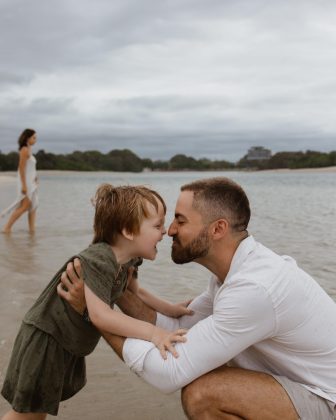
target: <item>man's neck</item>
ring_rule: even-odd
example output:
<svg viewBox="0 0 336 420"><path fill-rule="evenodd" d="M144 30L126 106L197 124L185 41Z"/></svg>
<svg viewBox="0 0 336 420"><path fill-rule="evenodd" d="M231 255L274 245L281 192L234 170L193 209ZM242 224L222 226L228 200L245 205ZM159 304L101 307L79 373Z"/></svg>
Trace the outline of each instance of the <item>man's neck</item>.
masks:
<svg viewBox="0 0 336 420"><path fill-rule="evenodd" d="M216 276L221 283L224 283L231 266L232 260L235 254L237 249L242 241L246 239L247 235L243 235L231 241L224 241L219 243L215 243L208 255L205 257L195 261L208 269L212 273Z"/></svg>

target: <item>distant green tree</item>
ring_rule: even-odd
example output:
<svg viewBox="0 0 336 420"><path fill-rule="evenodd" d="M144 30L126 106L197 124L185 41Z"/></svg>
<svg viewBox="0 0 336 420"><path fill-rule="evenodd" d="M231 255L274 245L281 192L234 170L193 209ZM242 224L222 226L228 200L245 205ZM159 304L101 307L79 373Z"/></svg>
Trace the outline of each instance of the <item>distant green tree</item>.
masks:
<svg viewBox="0 0 336 420"><path fill-rule="evenodd" d="M61 161L59 162L62 168L69 170L89 171L100 170L99 164L99 160L98 156L102 156L100 152L92 151L85 152L79 151L75 151L70 154L62 156Z"/></svg>
<svg viewBox="0 0 336 420"><path fill-rule="evenodd" d="M142 165L144 169L147 168L153 170L154 168L154 163L151 159L147 158L143 159L142 160Z"/></svg>
<svg viewBox="0 0 336 420"><path fill-rule="evenodd" d="M50 153L46 153L43 149L37 152L35 156L37 160L37 168L40 169L44 169L51 170L60 169L57 163L59 159L59 154L58 156L54 154Z"/></svg>
<svg viewBox="0 0 336 420"><path fill-rule="evenodd" d="M336 166L336 151L333 151L329 153L329 157L328 166Z"/></svg>
<svg viewBox="0 0 336 420"><path fill-rule="evenodd" d="M291 169L336 166L336 161L335 156L336 152L325 153L308 150L305 152L300 151L290 152L279 152L273 155L270 159L260 160L248 160L245 155L237 164L237 168L251 168L263 170L264 169L278 169L287 168Z"/></svg>
<svg viewBox="0 0 336 420"><path fill-rule="evenodd" d="M197 161L198 165L198 170L209 170L213 169L212 166L213 166L213 162L209 159L205 158L202 158Z"/></svg>
<svg viewBox="0 0 336 420"><path fill-rule="evenodd" d="M234 163L223 160L214 160L216 161L212 161L211 164L210 169L215 170L224 170L233 169L237 166Z"/></svg>
<svg viewBox="0 0 336 420"><path fill-rule="evenodd" d="M169 165L168 161L157 160L153 162L153 168L154 170L158 170L165 171L169 169Z"/></svg>
<svg viewBox="0 0 336 420"><path fill-rule="evenodd" d="M113 150L108 153L107 156L108 165L110 169L109 170L117 171L121 171L140 172L143 170L143 164L142 159L135 154L131 151L127 149L122 150Z"/></svg>
<svg viewBox="0 0 336 420"><path fill-rule="evenodd" d="M177 154L167 161L160 160L142 159L128 149L119 150L115 149L105 154L95 150L85 151L75 151L69 154L59 154L47 153L43 150L39 150L36 154L38 169L59 170L96 171L120 171L141 172L145 167L154 170L166 171L173 170L194 170L205 171L209 170L248 169L257 169L261 170L265 169L319 167L336 166L336 151L325 153L309 150L305 152L300 151L290 152L279 152L273 155L270 159L262 160L248 160L246 155L236 164L222 160L211 161L210 159L204 158L197 159L183 154ZM11 152L4 155L0 150L0 171L13 171L17 170L19 158L18 152Z"/></svg>
<svg viewBox="0 0 336 420"><path fill-rule="evenodd" d="M183 154L177 154L170 159L169 164L169 169L173 170L196 169L197 169L197 160L192 157L187 156Z"/></svg>
<svg viewBox="0 0 336 420"><path fill-rule="evenodd" d="M6 155L0 152L0 171L12 171L17 170L18 166L19 159L19 155L18 152L11 152Z"/></svg>

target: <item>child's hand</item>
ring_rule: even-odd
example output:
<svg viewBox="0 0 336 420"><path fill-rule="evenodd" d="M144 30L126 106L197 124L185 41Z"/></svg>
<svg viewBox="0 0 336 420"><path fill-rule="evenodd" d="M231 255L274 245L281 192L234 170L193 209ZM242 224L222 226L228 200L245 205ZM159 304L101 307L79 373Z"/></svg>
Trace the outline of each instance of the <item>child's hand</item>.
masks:
<svg viewBox="0 0 336 420"><path fill-rule="evenodd" d="M177 318L184 315L193 315L194 311L190 309L188 309L188 305L192 302L192 298L190 300L175 304L171 304L165 314L172 317Z"/></svg>
<svg viewBox="0 0 336 420"><path fill-rule="evenodd" d="M179 329L173 332L169 331L156 327L154 327L153 333L152 337L151 342L153 342L159 350L162 357L165 361L167 358L167 350L176 358L178 357L178 353L175 349L174 344L177 342L184 342L187 340L184 336L188 330L184 329Z"/></svg>

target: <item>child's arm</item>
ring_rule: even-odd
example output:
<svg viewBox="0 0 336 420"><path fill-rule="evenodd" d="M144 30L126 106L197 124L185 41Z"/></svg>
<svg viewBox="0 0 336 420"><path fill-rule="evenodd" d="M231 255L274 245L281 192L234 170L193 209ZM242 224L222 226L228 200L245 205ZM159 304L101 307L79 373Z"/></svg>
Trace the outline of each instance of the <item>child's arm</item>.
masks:
<svg viewBox="0 0 336 420"><path fill-rule="evenodd" d="M177 304L173 304L158 297L152 294L145 289L139 287L138 279L133 277L128 283L128 289L138 296L143 302L152 308L156 311L161 313L165 315L177 318L184 315L193 315L194 312L186 307L191 303L191 300Z"/></svg>
<svg viewBox="0 0 336 420"><path fill-rule="evenodd" d="M135 319L112 309L100 299L85 285L84 287L87 306L91 322L99 329L119 336L137 338L153 342L158 348L163 358L166 359L166 352L167 350L172 353L174 357L179 357L174 347L174 343L179 342L185 342L186 340L184 336L187 330L181 329L171 332L157 327L149 323Z"/></svg>
<svg viewBox="0 0 336 420"><path fill-rule="evenodd" d="M193 315L194 312L186 307L191 303L191 300L175 304L171 303L160 298L152 294L143 288L139 288L137 294L140 299L149 306L158 312L171 317L177 318L184 315Z"/></svg>

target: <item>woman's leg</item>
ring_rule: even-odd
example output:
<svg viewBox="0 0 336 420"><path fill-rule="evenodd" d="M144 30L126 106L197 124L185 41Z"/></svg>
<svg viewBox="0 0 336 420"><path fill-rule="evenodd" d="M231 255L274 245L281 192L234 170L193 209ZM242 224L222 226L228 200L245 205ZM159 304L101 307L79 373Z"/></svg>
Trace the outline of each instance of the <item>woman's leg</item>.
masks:
<svg viewBox="0 0 336 420"><path fill-rule="evenodd" d="M2 418L1 420L45 420L48 414L44 413L19 413L14 410L11 410L5 414Z"/></svg>
<svg viewBox="0 0 336 420"><path fill-rule="evenodd" d="M9 219L3 230L4 233L10 233L11 231L12 226L22 214L28 210L31 204L31 202L26 196L21 202L19 207L14 210Z"/></svg>
<svg viewBox="0 0 336 420"><path fill-rule="evenodd" d="M35 231L35 226L36 212L36 208L35 210L29 211L28 214L28 221L29 229L30 233L34 233Z"/></svg>

